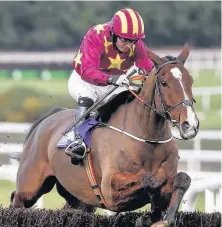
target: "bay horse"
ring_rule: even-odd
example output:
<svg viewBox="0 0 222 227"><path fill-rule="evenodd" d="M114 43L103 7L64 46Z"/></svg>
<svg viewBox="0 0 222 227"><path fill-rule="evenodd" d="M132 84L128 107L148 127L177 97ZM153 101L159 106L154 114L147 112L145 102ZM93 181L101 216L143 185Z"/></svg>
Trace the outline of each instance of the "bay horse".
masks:
<svg viewBox="0 0 222 227"><path fill-rule="evenodd" d="M172 226L175 222L175 216L183 196L190 185L191 181L190 177L184 172L177 173L178 162L179 158L177 145L172 136L170 127L171 123L176 126L180 132L181 137L186 140L194 138L198 134L199 122L194 109L194 101L192 93L192 78L184 66L186 60L189 54L189 46L185 44L178 57L160 57L149 49L147 49L147 54L154 63L155 68L146 79L141 90L135 99L118 107L107 122L111 127L100 127L93 130L91 143L92 163L95 177L106 205L106 209L116 212L132 211L150 203L152 212L148 219L144 214L136 222L135 226L147 226L157 227ZM95 194L86 176L84 165L72 165L68 156L64 154L64 150L56 150L56 144L60 140L61 134L73 121L73 110L60 108L47 114L33 124L26 138L23 151L21 155L16 184L16 191L11 194L11 207L30 207L44 194L49 192L56 183L58 193L64 198L70 206L92 213L96 207L104 207ZM122 128L124 120L124 130L113 130Z"/></svg>

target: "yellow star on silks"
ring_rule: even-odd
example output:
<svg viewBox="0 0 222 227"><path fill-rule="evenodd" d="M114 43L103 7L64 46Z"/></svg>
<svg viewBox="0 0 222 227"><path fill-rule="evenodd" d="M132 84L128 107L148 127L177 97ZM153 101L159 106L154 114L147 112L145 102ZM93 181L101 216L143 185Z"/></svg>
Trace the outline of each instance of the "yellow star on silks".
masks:
<svg viewBox="0 0 222 227"><path fill-rule="evenodd" d="M120 70L122 62L126 60L125 59L121 59L118 53L117 54L117 55L115 59L113 58L108 57L111 63L111 64L108 68L108 69L112 68L116 68Z"/></svg>
<svg viewBox="0 0 222 227"><path fill-rule="evenodd" d="M98 26L97 24L94 28L94 30L98 31L97 32L97 34L100 34L100 31L104 30L104 25L100 24Z"/></svg>
<svg viewBox="0 0 222 227"><path fill-rule="evenodd" d="M111 44L112 46L112 42L108 42L106 37L104 35L104 42L105 52L108 53L108 48Z"/></svg>
<svg viewBox="0 0 222 227"><path fill-rule="evenodd" d="M82 54L80 51L81 50L79 50L76 57L74 58L75 64L76 67L78 64L81 64L81 60Z"/></svg>
<svg viewBox="0 0 222 227"><path fill-rule="evenodd" d="M130 55L130 57L133 56L135 48L135 45L133 45L130 49L129 57Z"/></svg>

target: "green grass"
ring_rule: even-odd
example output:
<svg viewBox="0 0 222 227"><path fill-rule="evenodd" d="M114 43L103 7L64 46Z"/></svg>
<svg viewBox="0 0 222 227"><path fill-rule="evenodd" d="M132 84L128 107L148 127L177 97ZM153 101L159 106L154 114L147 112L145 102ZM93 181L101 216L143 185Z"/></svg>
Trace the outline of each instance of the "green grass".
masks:
<svg viewBox="0 0 222 227"><path fill-rule="evenodd" d="M44 208L49 209L59 209L63 207L65 203L65 200L59 196L55 188L54 188L51 192L43 196L43 200ZM10 182L12 181L0 180L0 205L2 205L4 207L8 207L10 203L10 198L11 192L15 190L15 183ZM198 197L197 196L196 210L202 212L204 212L204 193L200 193ZM150 203L142 208L137 210L138 211L143 211L145 210L149 211L150 209ZM97 213L101 215L104 211L101 209L97 209Z"/></svg>
<svg viewBox="0 0 222 227"><path fill-rule="evenodd" d="M193 86L196 87L206 87L217 86L221 86L221 74L219 77L219 72L214 70L206 69L202 70L200 70L198 79L195 76L195 72L190 71L191 76L193 76L194 80Z"/></svg>
<svg viewBox="0 0 222 227"><path fill-rule="evenodd" d="M220 130L221 128L221 113L220 115L218 111L213 111L205 112L203 113L204 119L200 119L200 130L203 129L216 129Z"/></svg>
<svg viewBox="0 0 222 227"><path fill-rule="evenodd" d="M50 94L68 94L68 90L67 85L68 84L67 80L61 79L63 80L57 80L43 81L39 79L33 80L22 80L18 81L10 79L0 79L0 91L3 92L14 87L27 87L43 91L44 92L46 92Z"/></svg>
<svg viewBox="0 0 222 227"><path fill-rule="evenodd" d="M56 94L54 93L63 94L67 94L68 92L67 85L68 79L53 79L49 81L45 81L38 79L27 79L18 81L10 79L5 79L3 76L2 80L0 77L0 91L3 92L6 90L15 86L26 87L30 87L35 89L39 89L49 93ZM198 79L197 80L194 76L194 82L193 86L195 87L212 86L220 86L221 84L221 77L216 76L216 72L213 70L200 70L200 75Z"/></svg>

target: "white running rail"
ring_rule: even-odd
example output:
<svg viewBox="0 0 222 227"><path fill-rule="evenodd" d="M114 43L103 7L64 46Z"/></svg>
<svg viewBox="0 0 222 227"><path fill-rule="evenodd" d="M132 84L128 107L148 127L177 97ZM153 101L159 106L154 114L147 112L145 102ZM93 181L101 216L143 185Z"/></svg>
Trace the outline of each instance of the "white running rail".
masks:
<svg viewBox="0 0 222 227"><path fill-rule="evenodd" d="M182 205L182 211L192 212L195 211L195 205L198 193L205 191L205 212L209 213L218 211L222 212L221 206L222 204L221 197L222 199L221 177L221 174L220 177L216 178L206 178L197 180L193 182L188 190L185 194L183 198Z"/></svg>

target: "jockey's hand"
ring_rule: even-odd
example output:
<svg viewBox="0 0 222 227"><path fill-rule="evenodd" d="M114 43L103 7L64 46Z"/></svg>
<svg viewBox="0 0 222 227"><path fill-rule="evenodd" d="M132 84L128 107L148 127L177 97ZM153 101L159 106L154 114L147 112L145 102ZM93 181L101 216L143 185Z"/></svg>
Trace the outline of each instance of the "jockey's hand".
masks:
<svg viewBox="0 0 222 227"><path fill-rule="evenodd" d="M126 73L126 75L127 75L131 74L134 69L135 71L135 72L131 77L135 76L136 75L140 75L147 76L148 74L146 70L141 68L139 68L135 65L134 65L130 67Z"/></svg>
<svg viewBox="0 0 222 227"><path fill-rule="evenodd" d="M116 76L118 75L113 75L109 76L107 80L108 84L111 84L119 86L129 85L130 83L129 79L128 79L126 74L121 74L123 75L120 75Z"/></svg>
<svg viewBox="0 0 222 227"><path fill-rule="evenodd" d="M135 65L134 65L132 66L127 70L126 75L127 75L131 74L135 69L135 72L132 76L140 74L137 72L139 72L139 68Z"/></svg>

